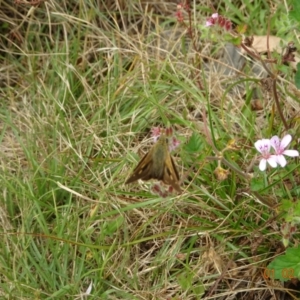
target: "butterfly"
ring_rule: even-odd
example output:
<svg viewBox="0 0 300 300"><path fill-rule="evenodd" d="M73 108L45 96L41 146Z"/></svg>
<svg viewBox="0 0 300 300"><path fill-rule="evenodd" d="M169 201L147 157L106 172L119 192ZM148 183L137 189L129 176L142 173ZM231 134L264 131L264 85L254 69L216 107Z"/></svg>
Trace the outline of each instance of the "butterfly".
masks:
<svg viewBox="0 0 300 300"><path fill-rule="evenodd" d="M152 147L148 153L142 158L125 184L128 184L138 180L139 179L145 180L155 179L160 180L167 185L171 185L177 192L181 192L180 183L179 185L180 178L173 159L169 152L168 145L168 140L165 134L161 134L158 140Z"/></svg>

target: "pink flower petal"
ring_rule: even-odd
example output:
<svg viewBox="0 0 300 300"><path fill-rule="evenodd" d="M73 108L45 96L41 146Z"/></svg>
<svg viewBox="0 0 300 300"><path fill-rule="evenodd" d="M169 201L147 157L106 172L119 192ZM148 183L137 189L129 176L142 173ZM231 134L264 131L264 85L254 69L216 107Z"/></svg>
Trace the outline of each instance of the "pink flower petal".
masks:
<svg viewBox="0 0 300 300"><path fill-rule="evenodd" d="M265 171L267 163L266 159L261 159L260 163L259 164L259 168L261 171Z"/></svg>
<svg viewBox="0 0 300 300"><path fill-rule="evenodd" d="M274 136L270 139L270 143L271 145L274 149L276 152L280 147L280 140L278 136Z"/></svg>
<svg viewBox="0 0 300 300"><path fill-rule="evenodd" d="M270 148L270 140L266 139L262 139L260 140L259 140L254 143L255 147L260 153L269 152Z"/></svg>
<svg viewBox="0 0 300 300"><path fill-rule="evenodd" d="M288 134L284 136L281 141L281 147L286 148L290 143L292 139L292 136Z"/></svg>
<svg viewBox="0 0 300 300"><path fill-rule="evenodd" d="M271 155L267 160L271 167L276 168L277 166L277 156L273 155Z"/></svg>
<svg viewBox="0 0 300 300"><path fill-rule="evenodd" d="M284 156L282 155L277 155L277 160L278 164L282 167L286 167L284 166L288 163L287 162Z"/></svg>
<svg viewBox="0 0 300 300"><path fill-rule="evenodd" d="M159 127L153 127L151 130L151 134L153 138L154 142L155 143L156 143L158 139L161 134L161 128Z"/></svg>
<svg viewBox="0 0 300 300"><path fill-rule="evenodd" d="M283 154L288 156L291 157L295 157L299 156L299 152L296 150L285 150L283 153Z"/></svg>

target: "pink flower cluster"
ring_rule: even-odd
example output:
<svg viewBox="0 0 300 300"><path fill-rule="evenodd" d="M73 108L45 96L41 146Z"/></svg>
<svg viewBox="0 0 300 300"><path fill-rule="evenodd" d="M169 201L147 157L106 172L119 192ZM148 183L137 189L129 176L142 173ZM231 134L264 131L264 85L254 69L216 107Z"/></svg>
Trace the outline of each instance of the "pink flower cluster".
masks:
<svg viewBox="0 0 300 300"><path fill-rule="evenodd" d="M218 15L218 13L213 13L211 17L207 18L206 23L206 27L209 27L214 25L218 25L228 31L232 29L232 25L231 21L222 16Z"/></svg>
<svg viewBox="0 0 300 300"><path fill-rule="evenodd" d="M177 138L171 135L173 135L173 131L171 127L164 130L158 127L154 127L151 129L153 140L154 138L154 142L158 142L157 141L162 132L164 131L167 137L168 135L169 139L169 150L170 152L174 150L180 145L180 141L176 139Z"/></svg>
<svg viewBox="0 0 300 300"><path fill-rule="evenodd" d="M184 11L189 12L190 10L190 8L188 4L183 3L179 3L177 6L177 10L175 16L176 14L177 21L181 23L184 21Z"/></svg>
<svg viewBox="0 0 300 300"><path fill-rule="evenodd" d="M278 164L279 165L284 168L287 163L286 159L284 155L291 157L295 157L299 156L299 152L296 150L284 150L290 143L292 139L291 135L288 134L280 140L278 136L274 136L270 139L262 139L255 142L255 147L261 154L261 158L259 166L260 171L264 171L266 168L268 162L272 168L276 168ZM273 150L271 153L271 149Z"/></svg>

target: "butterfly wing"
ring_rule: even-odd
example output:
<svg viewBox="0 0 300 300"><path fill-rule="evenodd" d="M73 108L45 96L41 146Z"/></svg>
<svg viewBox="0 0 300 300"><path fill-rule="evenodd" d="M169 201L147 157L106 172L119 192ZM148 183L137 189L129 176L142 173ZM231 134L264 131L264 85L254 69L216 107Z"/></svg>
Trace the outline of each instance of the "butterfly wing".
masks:
<svg viewBox="0 0 300 300"><path fill-rule="evenodd" d="M181 189L179 183L179 176L176 166L172 157L168 152L168 154L164 167L164 171L162 181L166 184L168 184L172 186L176 191L181 192Z"/></svg>
<svg viewBox="0 0 300 300"><path fill-rule="evenodd" d="M141 160L138 164L136 168L134 169L133 173L125 183L126 184L131 183L138 180L138 179L147 180L153 178L151 173L153 161L151 155L150 150Z"/></svg>

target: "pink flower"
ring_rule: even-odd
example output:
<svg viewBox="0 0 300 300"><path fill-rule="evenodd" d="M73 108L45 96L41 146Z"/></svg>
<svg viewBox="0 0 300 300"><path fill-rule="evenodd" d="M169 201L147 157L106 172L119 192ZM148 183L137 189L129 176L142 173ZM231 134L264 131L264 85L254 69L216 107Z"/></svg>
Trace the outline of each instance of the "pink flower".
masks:
<svg viewBox="0 0 300 300"><path fill-rule="evenodd" d="M158 127L153 127L151 130L151 134L153 138L155 143L156 143L158 139L161 134L161 129Z"/></svg>
<svg viewBox="0 0 300 300"><path fill-rule="evenodd" d="M181 7L182 6L178 5L177 8L178 9L175 15L176 15L177 21L181 23L184 21L183 13L182 12Z"/></svg>
<svg viewBox="0 0 300 300"><path fill-rule="evenodd" d="M259 165L259 169L263 172L266 168L267 164L267 161L272 168L276 168L277 166L277 159L275 155L273 155L270 153L271 143L269 139L262 139L255 142L255 147L261 154L261 160Z"/></svg>
<svg viewBox="0 0 300 300"><path fill-rule="evenodd" d="M213 13L211 17L207 18L206 23L206 27L207 27L211 26L215 24L217 20L219 15L217 14L219 13Z"/></svg>
<svg viewBox="0 0 300 300"><path fill-rule="evenodd" d="M205 26L208 27L212 26L216 24L217 24L221 27L228 31L231 30L232 26L232 25L231 21L220 15L217 14L219 13L213 13L211 17L207 18Z"/></svg>
<svg viewBox="0 0 300 300"><path fill-rule="evenodd" d="M207 19L206 22L205 26L208 27L212 26L213 24L211 20L209 19Z"/></svg>
<svg viewBox="0 0 300 300"><path fill-rule="evenodd" d="M169 143L169 150L170 152L174 150L180 145L180 141L175 138L177 137L172 137L171 141Z"/></svg>
<svg viewBox="0 0 300 300"><path fill-rule="evenodd" d="M277 163L282 167L283 167L287 164L286 157L285 159L284 155L291 157L294 157L299 156L299 152L296 150L285 150L285 149L290 143L292 139L291 135L288 134L283 137L281 141L280 140L278 136L273 136L270 141L270 144L274 150L276 155Z"/></svg>
<svg viewBox="0 0 300 300"><path fill-rule="evenodd" d="M177 10L175 16L176 14L177 21L181 23L184 21L184 16L183 12L186 11L184 12L189 12L190 10L190 6L188 4L184 3L179 3L177 6Z"/></svg>
<svg viewBox="0 0 300 300"><path fill-rule="evenodd" d="M168 142L169 150L170 152L174 150L180 145L180 141L176 139L177 138L173 136L173 131L171 127L167 128L164 130L158 127L153 127L151 130L151 134L154 140L154 142L155 144L158 140L160 135L161 135L164 131L167 137L168 137L169 143Z"/></svg>

